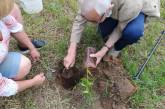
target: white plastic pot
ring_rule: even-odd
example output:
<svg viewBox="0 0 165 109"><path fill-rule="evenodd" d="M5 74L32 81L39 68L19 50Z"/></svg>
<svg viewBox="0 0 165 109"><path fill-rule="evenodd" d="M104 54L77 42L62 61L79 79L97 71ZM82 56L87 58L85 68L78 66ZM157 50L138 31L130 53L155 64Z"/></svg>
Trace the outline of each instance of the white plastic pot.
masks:
<svg viewBox="0 0 165 109"><path fill-rule="evenodd" d="M41 0L18 0L18 1L20 5L26 13L31 14L35 14L41 12L43 9L43 1Z"/></svg>

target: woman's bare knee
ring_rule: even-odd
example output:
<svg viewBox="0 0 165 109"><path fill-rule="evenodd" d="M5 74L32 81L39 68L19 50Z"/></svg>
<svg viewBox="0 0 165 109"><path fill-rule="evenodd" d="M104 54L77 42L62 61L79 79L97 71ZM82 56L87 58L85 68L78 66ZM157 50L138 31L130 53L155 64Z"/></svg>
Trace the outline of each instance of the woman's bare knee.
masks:
<svg viewBox="0 0 165 109"><path fill-rule="evenodd" d="M14 80L20 80L24 78L30 71L32 64L31 66L31 61L26 57L22 55L20 64L19 71L15 79L14 77Z"/></svg>

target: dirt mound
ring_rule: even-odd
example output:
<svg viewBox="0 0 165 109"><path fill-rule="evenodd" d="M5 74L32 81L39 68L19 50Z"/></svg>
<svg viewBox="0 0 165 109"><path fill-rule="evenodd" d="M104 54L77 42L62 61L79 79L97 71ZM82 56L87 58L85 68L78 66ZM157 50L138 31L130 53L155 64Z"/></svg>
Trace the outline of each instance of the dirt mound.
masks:
<svg viewBox="0 0 165 109"><path fill-rule="evenodd" d="M101 95L100 97L100 101L103 108L106 109L127 109L127 104L129 101L129 97L133 95L136 92L137 88L132 82L123 67L121 62L117 60L117 62L115 61L116 62L111 61L110 63L105 62L100 65L97 70L98 70L99 73L96 74L99 74L95 77L97 78L95 82L95 86L94 87L97 92Z"/></svg>

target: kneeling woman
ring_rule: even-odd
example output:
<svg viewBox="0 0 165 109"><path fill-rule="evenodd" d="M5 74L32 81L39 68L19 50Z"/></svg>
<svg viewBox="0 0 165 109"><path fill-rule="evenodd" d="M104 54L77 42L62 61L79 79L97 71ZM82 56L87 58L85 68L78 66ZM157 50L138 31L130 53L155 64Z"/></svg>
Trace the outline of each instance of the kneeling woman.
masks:
<svg viewBox="0 0 165 109"><path fill-rule="evenodd" d="M28 58L21 54L16 52L8 52L9 41L11 36L12 36L20 43L29 48L31 57L35 61L39 59L40 55L40 54L33 45L27 35L23 30L23 26L21 23L22 17L19 8L14 4L14 0L0 0L0 96L9 96L14 95L19 92L36 85L39 85L43 83L45 79L45 77L43 73L41 73L37 75L32 79L27 80L23 80L24 78L29 72L31 68L31 62Z"/></svg>

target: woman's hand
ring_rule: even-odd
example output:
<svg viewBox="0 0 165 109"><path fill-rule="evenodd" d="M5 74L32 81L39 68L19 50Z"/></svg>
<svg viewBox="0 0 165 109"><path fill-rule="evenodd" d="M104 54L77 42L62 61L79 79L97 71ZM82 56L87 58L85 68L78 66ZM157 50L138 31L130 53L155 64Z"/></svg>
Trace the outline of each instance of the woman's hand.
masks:
<svg viewBox="0 0 165 109"><path fill-rule="evenodd" d="M19 92L24 91L24 90L33 86L38 86L43 84L46 78L44 75L44 73L39 73L41 74L38 74L31 79L27 80L20 81L16 81L16 82L18 86L17 92L18 91Z"/></svg>
<svg viewBox="0 0 165 109"><path fill-rule="evenodd" d="M31 57L34 62L39 60L40 56L40 54L37 50L32 43L30 39L24 31L15 33L12 34L17 41L22 45L24 46L22 47L27 47L30 51L30 53Z"/></svg>
<svg viewBox="0 0 165 109"><path fill-rule="evenodd" d="M40 85L44 83L42 82L44 82L46 78L45 79L44 73L39 73L41 74L37 74L35 77L34 76L32 80L34 81L35 86L39 86Z"/></svg>
<svg viewBox="0 0 165 109"><path fill-rule="evenodd" d="M40 57L40 54L36 48L35 48L31 50L30 49L30 54L32 59L34 62L39 61Z"/></svg>
<svg viewBox="0 0 165 109"><path fill-rule="evenodd" d="M97 59L96 62L96 67L100 62L101 60L104 56L108 50L108 48L107 47L103 47L101 50L94 54L92 54L89 56Z"/></svg>

